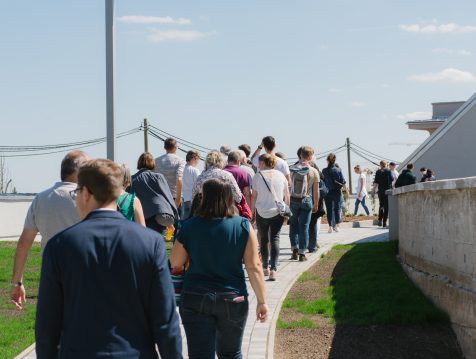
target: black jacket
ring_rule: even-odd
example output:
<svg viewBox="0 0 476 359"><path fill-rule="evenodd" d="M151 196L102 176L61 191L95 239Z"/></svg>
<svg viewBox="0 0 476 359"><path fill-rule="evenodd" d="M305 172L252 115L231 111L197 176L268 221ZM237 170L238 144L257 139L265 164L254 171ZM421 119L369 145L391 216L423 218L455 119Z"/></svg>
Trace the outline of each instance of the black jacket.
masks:
<svg viewBox="0 0 476 359"><path fill-rule="evenodd" d="M395 188L409 185L417 183L416 182L416 176L414 175L413 174L411 170L406 169L402 171L402 172L397 179L395 184Z"/></svg>
<svg viewBox="0 0 476 359"><path fill-rule="evenodd" d="M378 185L378 192L381 193L385 193L387 190L392 188L393 177L392 176L391 171L387 168L383 169L381 169L377 170L373 183Z"/></svg>

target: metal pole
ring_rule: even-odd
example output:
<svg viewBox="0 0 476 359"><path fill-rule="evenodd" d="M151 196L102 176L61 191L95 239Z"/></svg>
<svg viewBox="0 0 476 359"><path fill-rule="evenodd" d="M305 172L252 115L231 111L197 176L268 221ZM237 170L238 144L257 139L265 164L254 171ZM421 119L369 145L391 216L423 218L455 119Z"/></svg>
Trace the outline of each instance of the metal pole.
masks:
<svg viewBox="0 0 476 359"><path fill-rule="evenodd" d="M347 153L348 171L349 189L349 194L352 194L353 189L352 184L352 179L351 164L350 145L350 139L348 138L346 139Z"/></svg>
<svg viewBox="0 0 476 359"><path fill-rule="evenodd" d="M106 49L106 103L107 125L107 158L114 161L115 157L115 119L114 92L115 72L114 74L115 57L114 21L114 0L107 0L105 1Z"/></svg>
<svg viewBox="0 0 476 359"><path fill-rule="evenodd" d="M144 119L143 128L144 126L144 151L147 152L148 152L148 123L147 119Z"/></svg>

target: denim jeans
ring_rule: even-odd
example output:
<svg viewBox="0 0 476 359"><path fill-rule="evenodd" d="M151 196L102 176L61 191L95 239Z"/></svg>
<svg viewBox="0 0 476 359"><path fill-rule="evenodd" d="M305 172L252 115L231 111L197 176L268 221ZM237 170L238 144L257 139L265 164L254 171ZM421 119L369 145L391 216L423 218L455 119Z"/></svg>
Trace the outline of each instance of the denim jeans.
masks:
<svg viewBox="0 0 476 359"><path fill-rule="evenodd" d="M182 207L182 217L181 217L183 220L188 219L189 215L190 215L191 205L192 202L190 201L185 201L187 202L183 202Z"/></svg>
<svg viewBox="0 0 476 359"><path fill-rule="evenodd" d="M330 227L334 227L340 223L340 215L341 207L340 205L342 194L341 190L330 190L325 198L325 202L327 215L328 223Z"/></svg>
<svg viewBox="0 0 476 359"><path fill-rule="evenodd" d="M311 218L309 226L309 237L308 248L309 252L313 252L317 250L317 244L319 229L320 229L321 219L318 212L311 214Z"/></svg>
<svg viewBox="0 0 476 359"><path fill-rule="evenodd" d="M270 218L264 218L257 214L256 218L256 222L257 226L260 245L260 250L262 258L262 262L263 268L268 268L268 264L271 270L276 270L277 266L280 248L280 231L282 227L285 218L278 214L277 216ZM268 261L269 257L268 244L269 242L271 245L271 257L269 263Z"/></svg>
<svg viewBox="0 0 476 359"><path fill-rule="evenodd" d="M355 206L354 215L357 215L359 204L362 204L362 206L364 209L368 217L370 214L369 210L365 202L366 198L365 194L361 201L357 198L356 197Z"/></svg>
<svg viewBox="0 0 476 359"><path fill-rule="evenodd" d="M304 254L308 246L309 238L309 226L311 218L312 208L313 203L311 197L307 197L300 201L291 200L290 207L292 214L289 220L289 231L291 247L293 249L299 249L299 254Z"/></svg>
<svg viewBox="0 0 476 359"><path fill-rule="evenodd" d="M246 297L239 297L236 293L230 292L220 293L204 290L191 291L183 290L181 297L180 314L187 338L188 354L190 359L214 359L216 354L219 359L223 358L242 359L241 348L244 330L248 313L248 301ZM237 298L242 301L236 301Z"/></svg>

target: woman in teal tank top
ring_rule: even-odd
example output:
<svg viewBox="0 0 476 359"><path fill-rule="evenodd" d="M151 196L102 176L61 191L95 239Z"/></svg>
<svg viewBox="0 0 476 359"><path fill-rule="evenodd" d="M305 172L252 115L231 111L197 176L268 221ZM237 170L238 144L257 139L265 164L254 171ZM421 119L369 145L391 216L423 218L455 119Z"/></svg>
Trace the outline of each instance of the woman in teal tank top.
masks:
<svg viewBox="0 0 476 359"><path fill-rule="evenodd" d="M256 295L257 301L256 316L262 323L266 320L268 309L265 298L264 276L258 253L258 243L256 235L248 220L236 215L231 186L218 179L210 179L203 183L202 199L194 217L184 221L173 247L169 258L172 268L182 268L188 260L190 264L185 276L181 296L180 313L187 337L188 352L189 358L215 358L215 352L219 358L226 357L241 358L241 345L248 312L248 297L243 267L244 263L252 287Z"/></svg>
<svg viewBox="0 0 476 359"><path fill-rule="evenodd" d="M117 201L117 207L118 211L122 213L127 220L133 221L144 226L145 226L145 220L140 200L136 196L125 191L126 188L129 187L132 181L131 178L131 174L129 168L123 164L122 169L124 177L123 182L123 189L122 193Z"/></svg>

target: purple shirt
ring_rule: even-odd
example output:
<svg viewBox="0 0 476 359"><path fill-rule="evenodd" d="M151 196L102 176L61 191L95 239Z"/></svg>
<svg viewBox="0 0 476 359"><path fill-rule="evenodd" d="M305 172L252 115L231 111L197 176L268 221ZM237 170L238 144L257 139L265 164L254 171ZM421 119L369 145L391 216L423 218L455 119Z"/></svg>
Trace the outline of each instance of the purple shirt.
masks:
<svg viewBox="0 0 476 359"><path fill-rule="evenodd" d="M245 187L250 187L250 182L248 173L244 170L238 166L234 165L228 165L223 169L226 171L232 174L236 181L239 187L242 192Z"/></svg>

